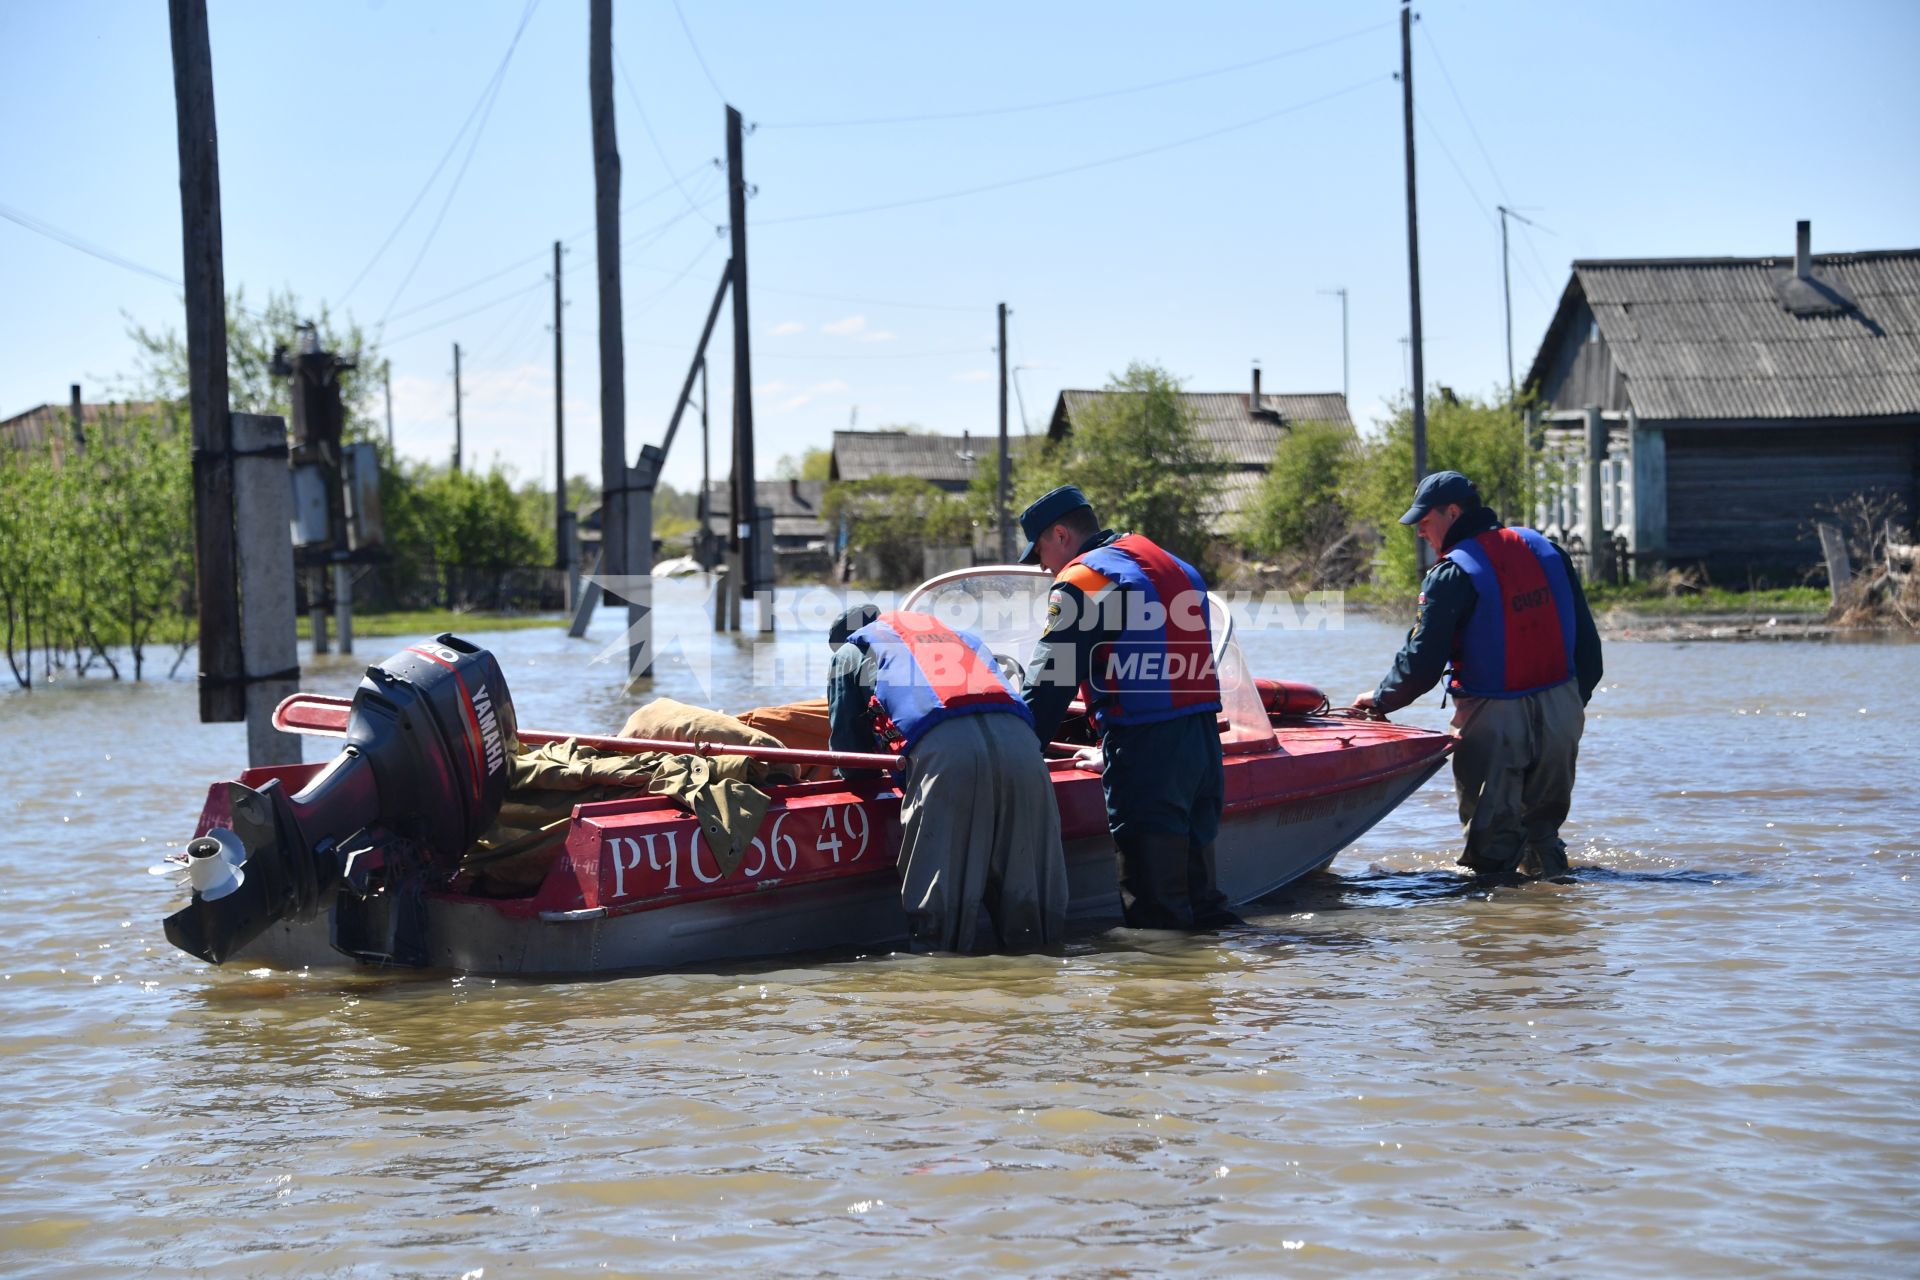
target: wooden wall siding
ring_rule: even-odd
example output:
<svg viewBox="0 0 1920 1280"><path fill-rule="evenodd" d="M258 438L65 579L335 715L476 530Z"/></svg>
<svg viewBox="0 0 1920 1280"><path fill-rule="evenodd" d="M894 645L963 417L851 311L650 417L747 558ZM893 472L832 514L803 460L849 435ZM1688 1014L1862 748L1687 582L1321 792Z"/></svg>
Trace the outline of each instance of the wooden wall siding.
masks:
<svg viewBox="0 0 1920 1280"><path fill-rule="evenodd" d="M1894 489L1906 501L1909 521L1920 508L1920 464L1913 432L1897 428L1862 428L1830 423L1810 427L1743 431L1674 429L1667 432L1669 558L1676 563L1704 561L1712 571L1781 573L1810 568L1819 560L1818 544L1806 537L1821 506L1870 489Z"/></svg>
<svg viewBox="0 0 1920 1280"><path fill-rule="evenodd" d="M1628 406L1625 378L1612 359L1604 338L1595 329L1593 312L1583 298L1578 302L1543 387L1544 397L1552 409L1577 410L1596 404L1604 410L1624 411Z"/></svg>

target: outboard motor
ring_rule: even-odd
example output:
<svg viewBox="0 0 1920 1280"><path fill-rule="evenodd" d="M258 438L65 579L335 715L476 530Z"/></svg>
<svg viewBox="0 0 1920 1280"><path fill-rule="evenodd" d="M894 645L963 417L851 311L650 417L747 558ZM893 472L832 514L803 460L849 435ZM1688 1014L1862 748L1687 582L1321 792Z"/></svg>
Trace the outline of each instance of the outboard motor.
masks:
<svg viewBox="0 0 1920 1280"><path fill-rule="evenodd" d="M230 827L214 829L187 846L193 901L165 921L165 934L175 946L217 965L280 919L308 920L337 896L333 943L353 955L425 964L423 929L395 917L399 883L392 857L413 850L418 871L451 873L468 847L492 824L507 790L509 757L517 750L516 720L502 671L491 653L446 633L369 668L353 699L343 751L295 795L275 779L256 789L229 783Z"/></svg>

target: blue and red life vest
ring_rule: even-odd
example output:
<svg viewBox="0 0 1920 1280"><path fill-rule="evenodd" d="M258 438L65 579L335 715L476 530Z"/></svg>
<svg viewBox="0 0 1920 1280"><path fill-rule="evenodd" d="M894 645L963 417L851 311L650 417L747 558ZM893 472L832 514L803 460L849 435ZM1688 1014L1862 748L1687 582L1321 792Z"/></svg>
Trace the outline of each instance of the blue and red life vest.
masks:
<svg viewBox="0 0 1920 1280"><path fill-rule="evenodd" d="M1523 527L1496 528L1460 542L1446 556L1467 573L1478 597L1462 634L1457 638L1450 688L1474 697L1510 699L1551 688L1575 678L1573 584L1562 554L1537 532Z"/></svg>
<svg viewBox="0 0 1920 1280"><path fill-rule="evenodd" d="M876 658L876 681L870 704L877 736L892 751L908 753L933 726L959 716L983 713L1011 713L1034 725L1031 712L1002 675L990 649L977 636L953 630L926 613L895 611L883 613L874 621L854 632L848 640Z"/></svg>
<svg viewBox="0 0 1920 1280"><path fill-rule="evenodd" d="M1096 645L1081 694L1099 726L1155 723L1193 714L1218 712L1222 707L1207 610L1207 586L1197 570L1142 535L1128 534L1081 554L1063 568L1056 581L1077 586L1085 597L1087 609L1107 618L1110 607L1120 623L1118 639Z"/></svg>

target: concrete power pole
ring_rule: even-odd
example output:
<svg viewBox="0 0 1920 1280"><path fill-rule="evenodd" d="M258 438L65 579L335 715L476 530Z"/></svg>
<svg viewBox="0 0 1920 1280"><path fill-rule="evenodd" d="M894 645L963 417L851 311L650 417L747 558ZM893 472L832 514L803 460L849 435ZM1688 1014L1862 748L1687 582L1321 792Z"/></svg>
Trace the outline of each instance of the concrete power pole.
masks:
<svg viewBox="0 0 1920 1280"><path fill-rule="evenodd" d="M1011 474L1009 451L1008 414L1007 305L1002 301L997 308L998 330L998 465L995 498L995 515L1001 563L1010 564L1014 559L1014 542L1009 512L1010 502Z"/></svg>

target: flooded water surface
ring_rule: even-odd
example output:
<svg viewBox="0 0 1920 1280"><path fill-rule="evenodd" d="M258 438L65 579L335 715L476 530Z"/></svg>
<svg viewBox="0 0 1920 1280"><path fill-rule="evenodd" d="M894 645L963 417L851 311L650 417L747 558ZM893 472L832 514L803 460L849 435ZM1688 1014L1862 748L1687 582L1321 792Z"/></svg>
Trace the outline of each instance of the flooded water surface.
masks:
<svg viewBox="0 0 1920 1280"><path fill-rule="evenodd" d="M213 970L168 946L158 927L177 891L144 869L189 836L207 784L244 763L241 728L197 724L192 682L66 681L0 699L0 1078L0 1271L8 1275L425 1276L578 1274L1012 1276L1760 1276L1920 1274L1920 798L1920 647L1885 644L1614 644L1589 717L1569 838L1577 880L1476 896L1454 872L1452 793L1444 772L1303 889L1255 909L1247 929L1191 939L1116 931L1044 956L819 958L598 981L520 981L456 975ZM632 702L596 655L619 627L604 609L588 641L552 629L473 637L501 655L523 724L613 732ZM1341 701L1378 679L1400 638L1397 627L1350 617L1344 629L1242 635L1258 674L1315 681ZM772 669L723 638L710 698L682 661L663 662L656 691L736 709L824 690L824 642L785 634ZM338 693L404 640L362 640L358 658L309 661L307 686ZM692 618L699 587L669 586L662 612ZM1444 725L1433 694L1399 719Z"/></svg>

